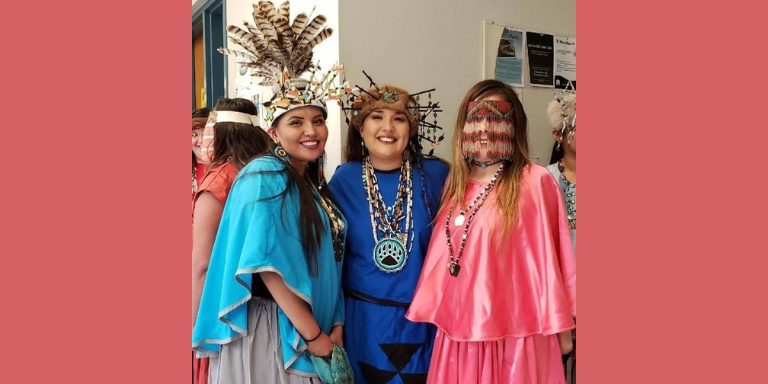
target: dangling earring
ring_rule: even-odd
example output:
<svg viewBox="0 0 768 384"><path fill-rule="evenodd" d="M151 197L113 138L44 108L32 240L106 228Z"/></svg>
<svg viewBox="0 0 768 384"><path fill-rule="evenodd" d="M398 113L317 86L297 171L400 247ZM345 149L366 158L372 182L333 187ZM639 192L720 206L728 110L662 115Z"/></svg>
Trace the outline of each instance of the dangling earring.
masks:
<svg viewBox="0 0 768 384"><path fill-rule="evenodd" d="M326 184L325 178L324 175L324 160L326 152L324 150L321 156L317 159L318 171L318 182L319 184L318 189L321 190Z"/></svg>
<svg viewBox="0 0 768 384"><path fill-rule="evenodd" d="M278 143L274 150L275 154L284 161L290 163L290 158L288 154L280 144Z"/></svg>
<svg viewBox="0 0 768 384"><path fill-rule="evenodd" d="M365 157L367 156L366 152L367 153L366 147L364 141L364 140L361 141L362 147L362 153L363 157Z"/></svg>
<svg viewBox="0 0 768 384"><path fill-rule="evenodd" d="M570 128L567 135L567 141L570 146L571 141L575 134L575 128Z"/></svg>
<svg viewBox="0 0 768 384"><path fill-rule="evenodd" d="M567 123L564 119L562 128L560 130L560 138L558 141L557 146L557 150L560 150L561 146L561 144L566 134L567 127Z"/></svg>

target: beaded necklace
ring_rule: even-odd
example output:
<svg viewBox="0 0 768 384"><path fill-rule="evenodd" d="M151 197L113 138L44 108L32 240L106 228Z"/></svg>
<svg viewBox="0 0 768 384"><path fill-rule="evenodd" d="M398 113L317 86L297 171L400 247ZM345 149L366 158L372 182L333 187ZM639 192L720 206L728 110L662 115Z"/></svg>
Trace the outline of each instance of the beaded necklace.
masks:
<svg viewBox="0 0 768 384"><path fill-rule="evenodd" d="M472 203L466 210L470 215L463 230L462 239L457 257L454 260L454 254L451 242L450 224L450 220L453 210L453 205L450 206L446 220L446 235L449 252L449 261L447 267L452 277L457 277L461 267L459 266L460 259L463 254L464 249L469 229L473 219L489 195L496 183L503 169L505 164L502 164L496 172L490 181L477 197L476 196ZM455 226L458 227L464 224L464 212L460 212L454 221ZM474 207L477 202L478 206Z"/></svg>
<svg viewBox="0 0 768 384"><path fill-rule="evenodd" d="M375 245L373 251L373 260L377 267L384 272L393 273L402 270L407 262L408 254L412 248L413 237L411 233L413 225L412 208L413 197L412 186L412 168L409 158L403 161L395 204L391 207L387 207L380 192L377 179L368 156L363 163L362 182L367 195L368 205ZM404 216L403 206L406 199L408 205ZM400 231L401 227L400 223L405 218L404 230ZM379 239L379 231L384 235Z"/></svg>
<svg viewBox="0 0 768 384"><path fill-rule="evenodd" d="M568 223L569 221L569 229L576 229L576 185L572 183L565 177L564 172L565 169L561 160L558 164L558 168L561 174L561 176L564 182L564 192L566 204Z"/></svg>

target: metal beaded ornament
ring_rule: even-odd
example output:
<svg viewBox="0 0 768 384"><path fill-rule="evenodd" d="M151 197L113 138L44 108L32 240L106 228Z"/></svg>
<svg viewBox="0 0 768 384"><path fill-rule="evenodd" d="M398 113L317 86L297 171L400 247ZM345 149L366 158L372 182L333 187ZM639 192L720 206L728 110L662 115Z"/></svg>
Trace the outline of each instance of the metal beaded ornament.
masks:
<svg viewBox="0 0 768 384"><path fill-rule="evenodd" d="M512 127L513 122L512 118L513 108L511 103L504 101L488 100L469 101L465 126L462 132L462 149L465 159L470 162L480 156L481 140L485 137L488 141L487 158L507 161L511 161L514 150ZM486 127L485 132L482 127Z"/></svg>

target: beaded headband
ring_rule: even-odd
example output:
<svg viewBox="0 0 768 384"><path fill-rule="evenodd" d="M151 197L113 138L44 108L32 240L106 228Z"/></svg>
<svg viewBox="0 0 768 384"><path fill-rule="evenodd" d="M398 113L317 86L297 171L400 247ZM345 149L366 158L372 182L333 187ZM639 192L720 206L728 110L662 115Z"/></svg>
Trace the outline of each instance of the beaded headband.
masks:
<svg viewBox="0 0 768 384"><path fill-rule="evenodd" d="M370 85L368 90L356 84L355 89L346 88L347 100L347 106L343 108L347 124L351 129L360 130L366 117L373 111L379 109L389 109L403 113L408 117L410 128L410 135L418 135L418 145L424 152L428 147L427 155L433 155L436 148L444 138L443 128L437 125L437 113L442 111L439 107L438 102L433 102L431 93L436 89L431 89L411 94L401 88L389 85L378 86L364 70L364 75L369 79ZM427 94L427 104L422 104L420 100L422 94ZM426 121L432 115L432 122Z"/></svg>

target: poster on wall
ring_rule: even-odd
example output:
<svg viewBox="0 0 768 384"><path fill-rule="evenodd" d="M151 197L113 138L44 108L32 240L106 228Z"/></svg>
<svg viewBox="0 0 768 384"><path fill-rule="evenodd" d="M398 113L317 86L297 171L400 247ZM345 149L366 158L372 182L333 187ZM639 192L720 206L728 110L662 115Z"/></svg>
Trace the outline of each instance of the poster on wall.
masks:
<svg viewBox="0 0 768 384"><path fill-rule="evenodd" d="M239 98L244 98L249 100L253 100L253 98L257 93L257 85L252 76L251 69L239 61L236 64L235 96Z"/></svg>
<svg viewBox="0 0 768 384"><path fill-rule="evenodd" d="M555 39L555 74L554 81L555 88L565 89L570 80L572 89L576 89L576 37L567 37L557 36Z"/></svg>
<svg viewBox="0 0 768 384"><path fill-rule="evenodd" d="M546 34L535 32L526 32L526 39L530 80L531 86L549 87L553 87L554 83L554 36L550 34Z"/></svg>
<svg viewBox="0 0 768 384"><path fill-rule="evenodd" d="M500 39L496 57L496 63L494 75L494 79L500 81L519 87L524 87L523 71L524 65L524 55L523 46L524 32L521 30L517 30L505 27Z"/></svg>
<svg viewBox="0 0 768 384"><path fill-rule="evenodd" d="M239 98L243 98L254 102L260 115L260 111L259 98L261 90L260 86L258 86L257 81L252 75L252 70L241 62L239 60L236 64L235 97Z"/></svg>

